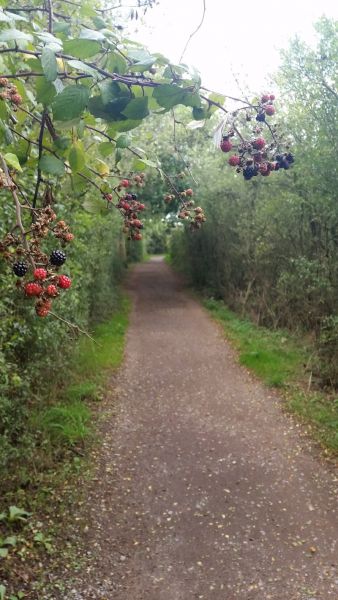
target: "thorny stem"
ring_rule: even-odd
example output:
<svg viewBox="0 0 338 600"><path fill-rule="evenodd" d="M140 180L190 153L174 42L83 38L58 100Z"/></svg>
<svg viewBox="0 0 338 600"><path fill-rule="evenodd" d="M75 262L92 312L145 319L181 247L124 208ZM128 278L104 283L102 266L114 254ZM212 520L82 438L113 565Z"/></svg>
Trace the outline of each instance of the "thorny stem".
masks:
<svg viewBox="0 0 338 600"><path fill-rule="evenodd" d="M0 159L5 176L7 181L7 185L10 190L15 203L16 215L16 222L21 234L23 244L28 254L28 257L32 265L33 269L35 269L35 263L33 258L30 254L30 249L26 237L26 233L22 222L21 213L21 206L20 202L16 193L15 185L9 173L7 165L5 160L0 153Z"/></svg>
<svg viewBox="0 0 338 600"><path fill-rule="evenodd" d="M77 325L63 318L51 311L48 313L55 318L66 324L73 330L78 333L82 333L97 345L99 345L98 343L89 333L82 329Z"/></svg>

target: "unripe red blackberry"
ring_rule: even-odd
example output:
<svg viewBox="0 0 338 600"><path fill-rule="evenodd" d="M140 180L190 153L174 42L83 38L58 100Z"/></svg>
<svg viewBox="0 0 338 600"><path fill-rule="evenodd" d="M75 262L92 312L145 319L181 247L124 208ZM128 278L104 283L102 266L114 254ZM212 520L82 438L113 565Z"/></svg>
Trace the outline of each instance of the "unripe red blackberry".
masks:
<svg viewBox="0 0 338 600"><path fill-rule="evenodd" d="M1 77L0 80L0 87L7 87L8 83L8 79L3 77Z"/></svg>
<svg viewBox="0 0 338 600"><path fill-rule="evenodd" d="M72 282L70 278L68 276L64 275L59 275L58 278L57 283L59 287L63 289L67 289L71 287Z"/></svg>
<svg viewBox="0 0 338 600"><path fill-rule="evenodd" d="M58 295L58 291L56 286L52 284L50 284L47 288L47 294L52 297L54 297Z"/></svg>
<svg viewBox="0 0 338 600"><path fill-rule="evenodd" d="M47 275L47 271L43 268L38 268L36 269L35 269L33 274L35 279L37 280L41 280L42 281L46 279Z"/></svg>
<svg viewBox="0 0 338 600"><path fill-rule="evenodd" d="M253 139L252 145L254 149L260 150L265 146L265 142L264 138L258 138L254 140Z"/></svg>
<svg viewBox="0 0 338 600"><path fill-rule="evenodd" d="M27 273L28 269L28 267L26 263L22 261L19 261L13 264L13 272L16 276L21 277L22 277Z"/></svg>
<svg viewBox="0 0 338 600"><path fill-rule="evenodd" d="M264 94L263 96L262 94L261 101L263 103L264 103L268 101L269 101L270 97L268 94Z"/></svg>
<svg viewBox="0 0 338 600"><path fill-rule="evenodd" d="M229 152L232 148L232 144L228 138L224 138L221 143L220 146L221 150L224 152Z"/></svg>
<svg viewBox="0 0 338 600"><path fill-rule="evenodd" d="M43 289L41 285L35 282L30 282L25 284L24 290L26 295L32 297L34 296L38 296L42 293Z"/></svg>
<svg viewBox="0 0 338 600"><path fill-rule="evenodd" d="M66 260L66 254L61 250L55 250L51 253L50 258L50 263L55 266L61 266Z"/></svg>
<svg viewBox="0 0 338 600"><path fill-rule="evenodd" d="M240 156L236 155L232 155L229 159L228 162L230 166L238 166L240 163Z"/></svg>
<svg viewBox="0 0 338 600"><path fill-rule="evenodd" d="M193 190L190 188L189 187L186 191L186 195L190 197L193 196Z"/></svg>
<svg viewBox="0 0 338 600"><path fill-rule="evenodd" d="M52 301L48 299L44 301L38 301L38 302L35 307L36 312L37 316L42 317L46 317L48 314L52 306Z"/></svg>
<svg viewBox="0 0 338 600"><path fill-rule="evenodd" d="M124 179L120 182L120 186L124 187L125 188L129 187L130 183L128 179Z"/></svg>
<svg viewBox="0 0 338 600"><path fill-rule="evenodd" d="M271 115L275 114L275 107L272 105L268 105L265 107L265 111L268 116L273 116Z"/></svg>
<svg viewBox="0 0 338 600"><path fill-rule="evenodd" d="M16 105L20 105L22 102L23 101L21 95L16 93L11 96L11 101Z"/></svg>

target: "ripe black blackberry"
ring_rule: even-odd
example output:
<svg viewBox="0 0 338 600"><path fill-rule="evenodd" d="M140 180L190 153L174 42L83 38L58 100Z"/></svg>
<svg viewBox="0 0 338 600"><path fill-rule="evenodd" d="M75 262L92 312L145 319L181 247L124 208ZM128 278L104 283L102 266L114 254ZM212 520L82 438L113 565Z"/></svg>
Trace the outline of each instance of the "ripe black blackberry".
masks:
<svg viewBox="0 0 338 600"><path fill-rule="evenodd" d="M50 256L50 262L52 265L59 266L63 265L66 260L66 254L61 250L53 250Z"/></svg>
<svg viewBox="0 0 338 600"><path fill-rule="evenodd" d="M263 112L261 112L257 114L256 119L259 122L264 122L265 120L265 113Z"/></svg>
<svg viewBox="0 0 338 600"><path fill-rule="evenodd" d="M19 261L13 264L13 271L15 275L19 277L23 277L27 272L28 271L28 267L26 263L22 261Z"/></svg>
<svg viewBox="0 0 338 600"><path fill-rule="evenodd" d="M243 169L243 175L245 180L250 180L250 179L258 174L258 168L255 166L248 166Z"/></svg>
<svg viewBox="0 0 338 600"><path fill-rule="evenodd" d="M133 193L134 194L131 194L133 200L137 200L137 195Z"/></svg>

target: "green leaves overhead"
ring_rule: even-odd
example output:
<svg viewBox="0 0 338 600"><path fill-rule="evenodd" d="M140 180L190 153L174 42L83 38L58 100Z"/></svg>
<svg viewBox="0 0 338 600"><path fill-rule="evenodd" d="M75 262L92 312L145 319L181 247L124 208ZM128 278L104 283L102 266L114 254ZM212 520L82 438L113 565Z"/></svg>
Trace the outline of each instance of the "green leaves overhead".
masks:
<svg viewBox="0 0 338 600"><path fill-rule="evenodd" d="M20 41L24 41L33 42L33 36L29 33L24 32L16 29L6 29L0 33L0 42Z"/></svg>
<svg viewBox="0 0 338 600"><path fill-rule="evenodd" d="M186 106L194 106L199 107L201 104L201 100L199 94L195 90L189 91L183 88L176 86L172 84L162 84L154 89L153 96L159 105L167 109L174 107L175 105L182 104Z"/></svg>
<svg viewBox="0 0 338 600"><path fill-rule="evenodd" d="M89 39L73 39L65 41L63 45L65 53L73 56L80 59L85 59L91 57L95 55L99 52L101 48L101 44L97 41Z"/></svg>
<svg viewBox="0 0 338 600"><path fill-rule="evenodd" d="M41 62L44 74L48 82L53 82L57 77L58 72L57 69L57 63L54 51L48 47L44 47L42 51L41 58Z"/></svg>
<svg viewBox="0 0 338 600"><path fill-rule="evenodd" d="M77 71L83 73L85 73L93 77L93 78L98 80L103 78L103 76L95 69L79 60L68 60L68 65Z"/></svg>
<svg viewBox="0 0 338 600"><path fill-rule="evenodd" d="M44 77L38 77L35 84L36 90L36 98L37 102L42 103L45 107L50 105L56 95L56 90L53 84L50 82Z"/></svg>
<svg viewBox="0 0 338 600"><path fill-rule="evenodd" d="M77 141L71 147L69 151L69 156L68 156L70 167L71 165L72 172L76 173L82 169L85 165L85 153L81 142Z"/></svg>
<svg viewBox="0 0 338 600"><path fill-rule="evenodd" d="M125 116L130 119L142 119L149 115L148 104L148 97L139 97L141 98L136 98L130 101L125 108L122 113Z"/></svg>
<svg viewBox="0 0 338 600"><path fill-rule="evenodd" d="M57 95L52 104L53 116L55 120L64 121L69 121L80 116L88 104L89 96L89 92L88 88L82 85L68 85L61 93Z"/></svg>
<svg viewBox="0 0 338 600"><path fill-rule="evenodd" d="M46 154L40 159L39 163L39 167L42 171L47 173L51 175L64 175L65 169L63 162L59 159L51 155Z"/></svg>

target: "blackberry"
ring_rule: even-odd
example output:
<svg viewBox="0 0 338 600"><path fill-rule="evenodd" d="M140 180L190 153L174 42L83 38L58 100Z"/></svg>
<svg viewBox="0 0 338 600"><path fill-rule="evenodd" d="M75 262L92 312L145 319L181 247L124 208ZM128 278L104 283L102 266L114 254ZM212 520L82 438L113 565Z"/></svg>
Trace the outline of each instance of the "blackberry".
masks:
<svg viewBox="0 0 338 600"><path fill-rule="evenodd" d="M50 256L50 262L52 265L59 266L63 265L66 260L66 254L61 250L53 250Z"/></svg>
<svg viewBox="0 0 338 600"><path fill-rule="evenodd" d="M133 193L132 195L131 193L131 196L133 200L137 200L137 195Z"/></svg>
<svg viewBox="0 0 338 600"><path fill-rule="evenodd" d="M263 112L259 113L258 113L256 117L256 121L260 122L264 122L265 120L265 113Z"/></svg>
<svg viewBox="0 0 338 600"><path fill-rule="evenodd" d="M243 169L243 175L245 180L250 180L250 179L258 174L258 168L253 166L247 166L247 167Z"/></svg>
<svg viewBox="0 0 338 600"><path fill-rule="evenodd" d="M289 154L286 154L285 158L287 161L287 162L291 164L294 163L294 157L291 153L287 153Z"/></svg>
<svg viewBox="0 0 338 600"><path fill-rule="evenodd" d="M26 263L22 261L19 261L13 264L13 271L15 275L19 277L23 277L27 272L28 271L28 267Z"/></svg>

